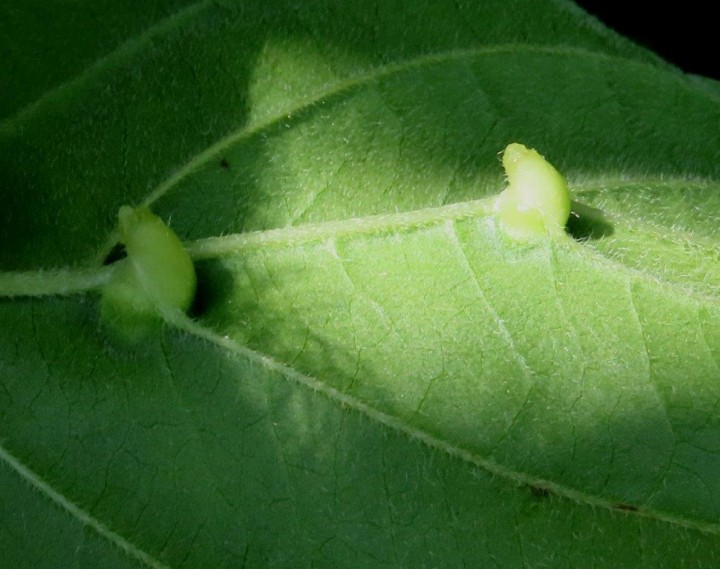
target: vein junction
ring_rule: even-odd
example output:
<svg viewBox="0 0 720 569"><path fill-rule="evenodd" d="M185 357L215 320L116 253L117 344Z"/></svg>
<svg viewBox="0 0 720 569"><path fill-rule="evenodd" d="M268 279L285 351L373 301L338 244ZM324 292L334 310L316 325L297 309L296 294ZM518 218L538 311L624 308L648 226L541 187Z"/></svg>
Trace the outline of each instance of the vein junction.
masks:
<svg viewBox="0 0 720 569"><path fill-rule="evenodd" d="M206 260L230 254L242 249L300 245L335 237L401 231L441 223L446 221L490 216L492 208L492 199L486 199L412 211L327 222L201 239L184 245L193 260ZM67 295L90 291L100 288L110 280L114 270L114 264L97 268L63 269L9 272L0 272L0 297Z"/></svg>

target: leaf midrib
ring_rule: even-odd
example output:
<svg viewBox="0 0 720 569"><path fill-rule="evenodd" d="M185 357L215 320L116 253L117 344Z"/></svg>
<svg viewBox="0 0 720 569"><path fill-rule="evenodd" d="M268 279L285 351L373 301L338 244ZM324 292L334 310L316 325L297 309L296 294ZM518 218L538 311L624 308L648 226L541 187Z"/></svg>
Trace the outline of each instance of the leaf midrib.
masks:
<svg viewBox="0 0 720 569"><path fill-rule="evenodd" d="M495 223L492 214L495 195L480 199L389 214L383 214L226 235L195 240L184 244L193 261L210 260L254 250L303 245L330 239L416 230L450 221L455 222L474 218L485 219L486 223ZM64 295L94 290L106 282L111 273L112 265L74 269L38 269L33 271L7 272L0 271L0 297ZM695 288L625 264L566 235L562 242L593 265L600 265L630 278L650 282L668 292L705 304L720 307L720 298L706 294ZM649 232L662 235L665 239L678 233L679 237L671 237L670 241L680 244L701 238L708 246L717 247L718 243L710 238L633 219L628 221L644 227ZM623 214L611 209L606 211L611 218L624 219ZM673 179L662 182L674 185Z"/></svg>

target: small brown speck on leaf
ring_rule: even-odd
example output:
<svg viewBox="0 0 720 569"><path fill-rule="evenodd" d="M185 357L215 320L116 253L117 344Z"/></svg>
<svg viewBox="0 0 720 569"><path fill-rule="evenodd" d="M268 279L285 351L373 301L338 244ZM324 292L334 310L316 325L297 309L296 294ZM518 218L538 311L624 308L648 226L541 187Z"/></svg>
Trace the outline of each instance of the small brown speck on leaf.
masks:
<svg viewBox="0 0 720 569"><path fill-rule="evenodd" d="M550 491L548 489L536 486L530 485L529 488L532 496L539 499L548 497L550 495Z"/></svg>
<svg viewBox="0 0 720 569"><path fill-rule="evenodd" d="M635 506L627 504L621 503L615 503L617 504L613 504L613 508L620 511L631 512L637 512L638 510L639 509Z"/></svg>

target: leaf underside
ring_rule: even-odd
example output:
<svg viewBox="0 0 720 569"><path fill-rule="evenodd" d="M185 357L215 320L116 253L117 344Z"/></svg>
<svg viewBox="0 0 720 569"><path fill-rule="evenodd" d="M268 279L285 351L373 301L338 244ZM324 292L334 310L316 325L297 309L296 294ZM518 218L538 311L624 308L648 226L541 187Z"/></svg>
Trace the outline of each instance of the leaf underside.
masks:
<svg viewBox="0 0 720 569"><path fill-rule="evenodd" d="M137 11L130 3L56 4L52 25L38 21L31 6L0 5L0 71L15 79L0 97L0 296L0 565L12 567L214 567L713 567L720 556L720 303L716 292L720 283L720 98L712 85L691 79L609 31L566 2L308 3L166 2ZM53 293L65 291L72 271L99 271L117 239L114 225L119 205L147 203L187 243L199 276L194 310L140 345L126 346L108 337L98 318L99 295L16 297L18 270ZM497 153L511 140L536 148L567 177L574 202L567 235L524 243L509 239L494 220L491 198L505 186Z"/></svg>

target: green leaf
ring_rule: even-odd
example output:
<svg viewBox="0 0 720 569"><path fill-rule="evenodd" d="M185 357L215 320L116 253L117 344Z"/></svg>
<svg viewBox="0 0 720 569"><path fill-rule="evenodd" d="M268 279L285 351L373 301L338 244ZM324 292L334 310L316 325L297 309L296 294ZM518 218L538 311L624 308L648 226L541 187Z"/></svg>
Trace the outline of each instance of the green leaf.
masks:
<svg viewBox="0 0 720 569"><path fill-rule="evenodd" d="M130 3L51 3L44 21L33 3L0 4L0 71L13 80L0 96L0 443L0 566L15 567L670 567L714 567L720 556L720 232L720 100L715 82L688 77L597 24L573 5L559 0L500 2L157 2L140 9ZM100 288L116 273L116 214L124 203L147 205L183 239L198 272L198 292L190 317L166 314L166 327L135 346L116 341L100 323ZM515 141L537 149L567 179L573 201L567 232L522 242L507 238L492 203L505 186L498 152Z"/></svg>

